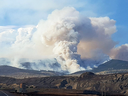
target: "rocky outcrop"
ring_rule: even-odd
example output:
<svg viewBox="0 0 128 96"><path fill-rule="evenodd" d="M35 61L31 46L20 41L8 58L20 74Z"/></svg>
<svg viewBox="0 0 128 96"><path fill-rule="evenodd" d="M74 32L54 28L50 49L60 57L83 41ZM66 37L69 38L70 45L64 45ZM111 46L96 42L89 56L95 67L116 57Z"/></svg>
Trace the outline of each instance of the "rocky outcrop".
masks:
<svg viewBox="0 0 128 96"><path fill-rule="evenodd" d="M116 93L120 93L127 94L128 86L128 74L119 74L103 75L96 75L89 73L85 73L81 75L76 81L71 84L72 86L72 88L76 89L93 90L103 92ZM88 74L89 74L91 75L87 75ZM85 77L87 76L87 78Z"/></svg>
<svg viewBox="0 0 128 96"><path fill-rule="evenodd" d="M80 76L80 79L86 78L85 79L89 78L89 79L95 75L94 73L90 72L84 72L86 73L82 73Z"/></svg>

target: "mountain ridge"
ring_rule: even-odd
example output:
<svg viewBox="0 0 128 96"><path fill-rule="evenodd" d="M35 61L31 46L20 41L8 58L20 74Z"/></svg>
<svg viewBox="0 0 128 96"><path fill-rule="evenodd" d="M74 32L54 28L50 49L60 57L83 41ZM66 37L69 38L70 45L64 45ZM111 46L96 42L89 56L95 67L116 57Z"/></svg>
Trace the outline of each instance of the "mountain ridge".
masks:
<svg viewBox="0 0 128 96"><path fill-rule="evenodd" d="M88 70L80 71L70 74L67 75L67 74L63 72L64 73L60 72L53 71L47 70L49 71L45 70L39 70L41 71L37 70L27 69L22 69L6 65L1 65L0 68L0 76L4 76L18 78L24 78L37 77L41 77L56 76L63 76L61 75L70 76L80 76L82 73L87 72L92 72L96 74L106 74L119 73L123 73L128 72L128 61L125 61L113 59L109 61L104 63L104 64L99 65L97 68L93 68L92 70Z"/></svg>
<svg viewBox="0 0 128 96"><path fill-rule="evenodd" d="M113 59L111 60L110 60L100 65L96 68L94 68L91 70L80 71L70 74L74 76L79 76L81 74L85 72L92 72L96 74L106 74L119 73L123 73L128 72L128 61L125 61Z"/></svg>

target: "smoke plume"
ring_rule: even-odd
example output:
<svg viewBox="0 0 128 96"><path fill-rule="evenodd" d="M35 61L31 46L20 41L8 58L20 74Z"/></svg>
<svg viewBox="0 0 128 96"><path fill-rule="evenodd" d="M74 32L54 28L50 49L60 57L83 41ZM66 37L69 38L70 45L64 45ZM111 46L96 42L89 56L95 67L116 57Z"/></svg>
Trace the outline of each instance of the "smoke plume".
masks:
<svg viewBox="0 0 128 96"><path fill-rule="evenodd" d="M8 60L12 66L20 67L24 67L27 66L27 68L34 69L42 70L44 69L48 70L61 71L67 71L71 73L74 72L82 70L90 69L93 67L97 66L107 60L109 60L110 51L114 48L117 43L112 40L111 35L115 33L116 31L115 21L114 20L109 18L110 17L101 17L97 18L91 17L83 17L77 10L72 7L65 7L64 9L58 10L53 11L47 18L46 20L40 20L40 21L37 26L25 26L21 28L17 28L16 26L0 27L0 58L2 58L0 61L1 62L5 59L3 58L8 58ZM111 55L112 58L116 58L116 56ZM117 53L118 47L114 53ZM27 62L32 62L30 63Z"/></svg>
<svg viewBox="0 0 128 96"><path fill-rule="evenodd" d="M114 59L125 60L123 61L128 61L128 44L125 44L116 48L114 48L111 50L110 57Z"/></svg>

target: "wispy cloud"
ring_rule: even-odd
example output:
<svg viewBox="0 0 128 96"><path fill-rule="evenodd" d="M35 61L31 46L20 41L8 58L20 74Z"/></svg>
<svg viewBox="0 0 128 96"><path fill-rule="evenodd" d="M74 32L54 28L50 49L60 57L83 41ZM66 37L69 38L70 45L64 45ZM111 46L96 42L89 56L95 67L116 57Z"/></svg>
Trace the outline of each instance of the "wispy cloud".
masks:
<svg viewBox="0 0 128 96"><path fill-rule="evenodd" d="M88 16L97 15L92 11L95 11L93 10L97 8L93 5L93 8L92 5L90 2L82 0L81 1L77 0L21 0L23 1L15 0L0 0L0 25L23 25L32 24L36 25L39 21L41 19L46 19L48 14L52 12L53 10L58 9L62 9L64 7L73 7L77 9L77 10L83 14L86 13L84 14Z"/></svg>

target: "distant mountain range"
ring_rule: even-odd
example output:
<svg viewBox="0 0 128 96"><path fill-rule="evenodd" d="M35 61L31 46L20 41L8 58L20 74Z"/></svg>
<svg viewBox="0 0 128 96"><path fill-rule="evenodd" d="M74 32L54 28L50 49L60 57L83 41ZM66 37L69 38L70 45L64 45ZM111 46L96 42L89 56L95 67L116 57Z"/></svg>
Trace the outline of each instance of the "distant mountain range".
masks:
<svg viewBox="0 0 128 96"><path fill-rule="evenodd" d="M37 77L44 77L55 76L59 76L66 75L67 76L66 74L60 72L50 71L43 70L39 71L35 70L21 69L5 65L1 65L0 68L0 76L12 77L17 78L22 78ZM81 71L70 74L68 76L79 76L81 74L85 72L92 72L98 74L106 74L119 73L123 73L128 72L128 61L116 60L111 60L107 62L98 66L99 67L95 68L92 70Z"/></svg>

